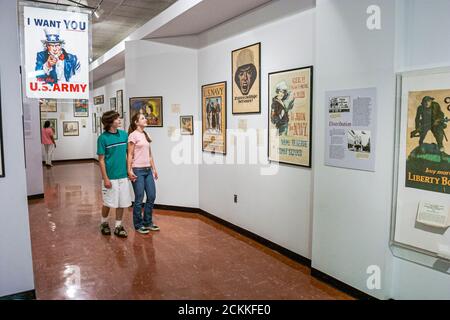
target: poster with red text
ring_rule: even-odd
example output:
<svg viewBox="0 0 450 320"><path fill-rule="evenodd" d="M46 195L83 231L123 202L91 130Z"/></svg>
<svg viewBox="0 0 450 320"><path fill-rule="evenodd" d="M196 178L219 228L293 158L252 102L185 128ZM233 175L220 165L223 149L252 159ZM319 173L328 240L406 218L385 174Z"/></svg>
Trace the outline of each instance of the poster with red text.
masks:
<svg viewBox="0 0 450 320"><path fill-rule="evenodd" d="M24 7L25 78L26 94L27 98L79 99L89 99L89 67L88 63L89 47L89 22L87 14L75 12L54 10L30 7Z"/></svg>

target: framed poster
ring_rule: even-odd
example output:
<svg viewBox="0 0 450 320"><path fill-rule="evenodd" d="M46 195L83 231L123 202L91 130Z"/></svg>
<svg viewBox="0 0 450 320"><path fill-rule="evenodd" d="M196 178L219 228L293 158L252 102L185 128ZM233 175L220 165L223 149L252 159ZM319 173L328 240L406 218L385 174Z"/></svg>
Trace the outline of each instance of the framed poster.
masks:
<svg viewBox="0 0 450 320"><path fill-rule="evenodd" d="M6 177L5 176L5 163L4 156L3 137L2 118L1 101L1 95L0 97L0 178Z"/></svg>
<svg viewBox="0 0 450 320"><path fill-rule="evenodd" d="M94 105L99 105L104 104L104 95L101 95L94 97Z"/></svg>
<svg viewBox="0 0 450 320"><path fill-rule="evenodd" d="M226 133L227 128L226 121L227 97L226 82L218 82L220 83L211 84L202 86L202 150L208 152L226 154Z"/></svg>
<svg viewBox="0 0 450 320"><path fill-rule="evenodd" d="M44 128L44 125L46 121L49 121L50 123L50 127L53 128L55 134L54 135L54 139L57 140L58 140L58 125L57 127L58 120L56 119L41 119L41 129Z"/></svg>
<svg viewBox="0 0 450 320"><path fill-rule="evenodd" d="M24 31L25 85L26 97L33 98L76 99L89 99L89 16L85 13L70 11L56 10L24 6Z"/></svg>
<svg viewBox="0 0 450 320"><path fill-rule="evenodd" d="M148 127L163 127L163 97L159 96L153 97L136 97L130 98L130 124L132 118L136 113L140 113L144 115L147 119Z"/></svg>
<svg viewBox="0 0 450 320"><path fill-rule="evenodd" d="M268 132L269 136L268 153L269 160L277 162L311 168L312 138L312 94L313 66L276 72L269 73L269 93Z"/></svg>
<svg viewBox="0 0 450 320"><path fill-rule="evenodd" d="M63 124L63 135L66 136L79 136L79 122L77 121L64 121Z"/></svg>
<svg viewBox="0 0 450 320"><path fill-rule="evenodd" d="M96 113L94 113L92 119L92 131L93 133L97 133L97 118Z"/></svg>
<svg viewBox="0 0 450 320"><path fill-rule="evenodd" d="M76 99L73 101L74 111L74 117L89 117L89 100L85 99Z"/></svg>
<svg viewBox="0 0 450 320"><path fill-rule="evenodd" d="M232 53L232 114L242 114L261 113L261 44L260 42L246 47L235 50Z"/></svg>
<svg viewBox="0 0 450 320"><path fill-rule="evenodd" d="M180 127L181 135L193 135L194 133L194 129L193 116L180 116Z"/></svg>
<svg viewBox="0 0 450 320"><path fill-rule="evenodd" d="M392 226L393 230L391 237L393 246L416 252L409 257L419 257L418 253L426 255L427 259L422 259L414 262L423 263L432 257L450 260L450 210L450 140L450 128L448 124L450 116L450 68L438 68L434 69L406 72L398 75L397 96L401 98L397 101L396 124L395 165Z"/></svg>
<svg viewBox="0 0 450 320"><path fill-rule="evenodd" d="M122 119L123 117L123 90L119 90L117 91L116 92L116 98L117 110L116 110L119 114Z"/></svg>
<svg viewBox="0 0 450 320"><path fill-rule="evenodd" d="M117 97L114 97L110 98L110 110L117 111L116 98Z"/></svg>
<svg viewBox="0 0 450 320"><path fill-rule="evenodd" d="M39 103L40 111L41 113L48 112L57 112L57 100L55 99L39 99Z"/></svg>
<svg viewBox="0 0 450 320"><path fill-rule="evenodd" d="M102 117L101 116L97 116L97 125L98 129L97 132L98 134L102 134L103 132L103 125L101 119Z"/></svg>

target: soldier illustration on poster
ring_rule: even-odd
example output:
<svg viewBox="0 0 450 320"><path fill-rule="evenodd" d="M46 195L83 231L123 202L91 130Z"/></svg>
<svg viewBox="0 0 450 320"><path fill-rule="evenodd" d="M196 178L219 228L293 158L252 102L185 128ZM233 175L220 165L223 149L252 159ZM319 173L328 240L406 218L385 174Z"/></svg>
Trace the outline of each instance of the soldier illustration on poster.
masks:
<svg viewBox="0 0 450 320"><path fill-rule="evenodd" d="M271 73L269 75L269 160L284 163L307 167L311 167L311 127L312 105L312 67L303 68Z"/></svg>
<svg viewBox="0 0 450 320"><path fill-rule="evenodd" d="M408 124L406 146L406 187L438 192L445 193L450 193L450 147L448 125L450 114L450 89L445 90L419 91L409 93L408 102Z"/></svg>
<svg viewBox="0 0 450 320"><path fill-rule="evenodd" d="M233 77L232 86L232 113L236 114L260 113L261 109L261 93L260 89L261 57L260 59L261 44L259 43L232 51L232 73Z"/></svg>
<svg viewBox="0 0 450 320"><path fill-rule="evenodd" d="M209 152L216 153L226 154L226 82L222 82L213 84L202 86L202 149Z"/></svg>

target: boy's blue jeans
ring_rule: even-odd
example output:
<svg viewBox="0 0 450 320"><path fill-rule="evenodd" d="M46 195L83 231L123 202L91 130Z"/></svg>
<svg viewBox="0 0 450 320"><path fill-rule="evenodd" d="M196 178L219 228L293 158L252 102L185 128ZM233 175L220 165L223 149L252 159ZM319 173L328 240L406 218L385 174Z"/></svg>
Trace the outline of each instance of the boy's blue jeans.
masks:
<svg viewBox="0 0 450 320"><path fill-rule="evenodd" d="M137 177L136 181L132 183L135 195L135 198L133 210L133 218L134 228L137 230L143 227L149 227L153 224L152 217L154 203L156 196L156 189L152 171L151 168L133 168L133 172ZM145 205L143 203L144 191L147 197ZM142 217L142 209L143 205L144 205L144 214Z"/></svg>

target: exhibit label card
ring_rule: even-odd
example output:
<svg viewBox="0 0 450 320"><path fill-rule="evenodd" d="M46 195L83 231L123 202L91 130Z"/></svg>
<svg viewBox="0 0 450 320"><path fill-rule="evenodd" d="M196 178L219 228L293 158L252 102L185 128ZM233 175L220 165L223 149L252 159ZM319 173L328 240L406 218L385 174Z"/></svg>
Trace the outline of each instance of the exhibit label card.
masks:
<svg viewBox="0 0 450 320"><path fill-rule="evenodd" d="M408 112L406 140L406 179L405 183L406 187L450 194L450 143L448 139L448 125L450 114L450 89L445 90L434 90L409 92L408 99Z"/></svg>
<svg viewBox="0 0 450 320"><path fill-rule="evenodd" d="M377 92L376 88L366 88L364 89L358 89L328 92L326 94L326 109L327 109L325 165L353 169L369 171L375 171L375 156L377 129L376 96Z"/></svg>
<svg viewBox="0 0 450 320"><path fill-rule="evenodd" d="M450 226L449 215L449 209L447 205L443 204L439 204L433 203L426 201L421 201L419 205L418 213L417 218L417 222L434 227L446 228Z"/></svg>
<svg viewBox="0 0 450 320"><path fill-rule="evenodd" d="M24 7L24 29L26 85L26 94L28 98L82 99L89 99L89 68L88 64L89 44L89 22L87 14L74 12L30 7Z"/></svg>

